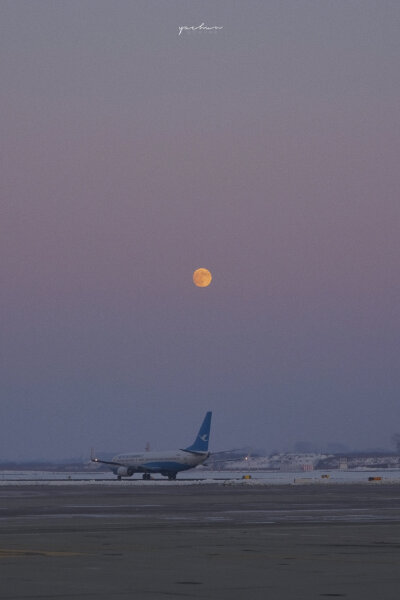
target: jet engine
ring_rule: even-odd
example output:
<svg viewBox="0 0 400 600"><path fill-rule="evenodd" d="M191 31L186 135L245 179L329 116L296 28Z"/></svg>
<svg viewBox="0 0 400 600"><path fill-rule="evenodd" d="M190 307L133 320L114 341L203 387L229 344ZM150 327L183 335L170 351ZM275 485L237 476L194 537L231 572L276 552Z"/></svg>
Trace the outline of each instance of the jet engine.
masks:
<svg viewBox="0 0 400 600"><path fill-rule="evenodd" d="M133 475L134 471L132 468L123 466L119 466L116 470L115 472L119 477L123 476L127 476L129 477Z"/></svg>

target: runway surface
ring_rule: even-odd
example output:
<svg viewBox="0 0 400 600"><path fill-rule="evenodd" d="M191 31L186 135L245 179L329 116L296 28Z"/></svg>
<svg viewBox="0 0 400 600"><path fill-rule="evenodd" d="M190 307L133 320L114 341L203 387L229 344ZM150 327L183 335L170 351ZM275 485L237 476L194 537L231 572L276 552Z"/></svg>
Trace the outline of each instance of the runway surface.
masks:
<svg viewBox="0 0 400 600"><path fill-rule="evenodd" d="M27 486L3 485L0 489L0 599L120 599L205 598L214 600L287 600L333 598L398 600L400 585L400 485L377 485L373 484L226 486L219 484L179 486L170 481L171 486L88 486Z"/></svg>

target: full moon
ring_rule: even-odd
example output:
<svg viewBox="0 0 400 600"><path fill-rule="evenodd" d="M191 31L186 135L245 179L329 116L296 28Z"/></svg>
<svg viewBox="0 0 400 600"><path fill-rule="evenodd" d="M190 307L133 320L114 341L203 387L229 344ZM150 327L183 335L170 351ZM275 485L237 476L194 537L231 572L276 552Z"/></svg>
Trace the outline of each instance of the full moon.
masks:
<svg viewBox="0 0 400 600"><path fill-rule="evenodd" d="M193 281L196 286L201 287L205 287L209 286L212 280L212 276L210 271L208 269L204 268L199 268L193 272Z"/></svg>

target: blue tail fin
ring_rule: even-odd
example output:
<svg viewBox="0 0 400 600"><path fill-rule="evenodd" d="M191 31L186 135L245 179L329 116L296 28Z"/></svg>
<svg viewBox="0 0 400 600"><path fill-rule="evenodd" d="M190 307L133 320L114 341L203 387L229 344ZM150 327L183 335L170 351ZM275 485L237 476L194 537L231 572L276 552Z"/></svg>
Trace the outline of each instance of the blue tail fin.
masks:
<svg viewBox="0 0 400 600"><path fill-rule="evenodd" d="M196 438L193 444L185 449L186 451L191 452L207 452L208 450L209 439L211 423L212 411L207 412Z"/></svg>

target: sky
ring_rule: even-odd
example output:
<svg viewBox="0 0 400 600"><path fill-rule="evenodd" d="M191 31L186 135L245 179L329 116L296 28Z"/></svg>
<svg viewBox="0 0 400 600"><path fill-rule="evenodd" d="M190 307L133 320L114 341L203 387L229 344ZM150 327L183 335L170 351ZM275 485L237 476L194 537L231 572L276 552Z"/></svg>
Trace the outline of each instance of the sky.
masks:
<svg viewBox="0 0 400 600"><path fill-rule="evenodd" d="M400 299L400 77L400 3L396 0L204 0L0 0L0 135L1 155L0 226L0 461L88 456L92 446L103 452L172 448L191 444L206 410L213 410L211 451L250 446L271 451L292 449L297 441L310 441L322 449L334 441L355 449L391 447L391 435L400 429ZM195 287L191 276L197 267L209 268L214 278L208 288ZM177 30L203 23L220 30Z"/></svg>

